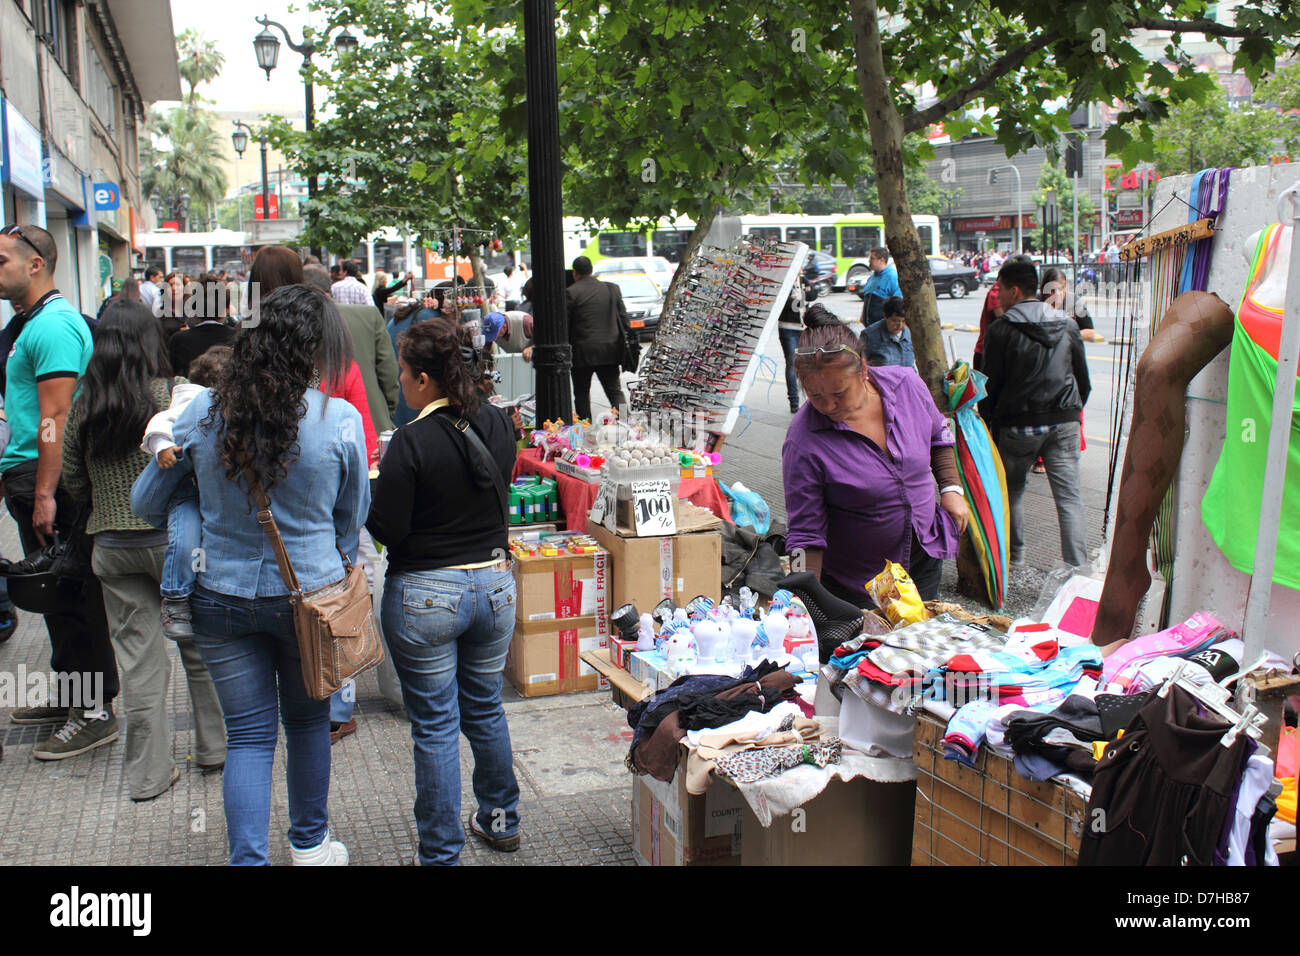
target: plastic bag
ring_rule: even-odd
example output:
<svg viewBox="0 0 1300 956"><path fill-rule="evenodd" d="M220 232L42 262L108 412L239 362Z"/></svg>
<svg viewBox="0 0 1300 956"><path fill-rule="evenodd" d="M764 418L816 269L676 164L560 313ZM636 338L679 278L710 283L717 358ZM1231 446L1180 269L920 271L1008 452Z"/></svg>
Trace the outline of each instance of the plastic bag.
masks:
<svg viewBox="0 0 1300 956"><path fill-rule="evenodd" d="M876 604L884 613L894 628L927 620L930 616L915 586L907 572L902 566L892 561L887 561L886 568L867 584L867 591Z"/></svg>
<svg viewBox="0 0 1300 956"><path fill-rule="evenodd" d="M748 489L739 481L729 487L719 480L719 487L729 499L734 523L738 525L747 525L753 527L758 534L763 535L767 533L771 524L770 508L761 495Z"/></svg>

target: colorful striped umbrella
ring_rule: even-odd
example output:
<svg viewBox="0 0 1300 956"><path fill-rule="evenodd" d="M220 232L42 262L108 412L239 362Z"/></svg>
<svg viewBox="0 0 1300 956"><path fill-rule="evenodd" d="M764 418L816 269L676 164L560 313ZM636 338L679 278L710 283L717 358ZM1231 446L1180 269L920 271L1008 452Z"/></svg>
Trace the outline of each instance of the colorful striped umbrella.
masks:
<svg viewBox="0 0 1300 956"><path fill-rule="evenodd" d="M1008 558L1009 502L1003 465L987 427L979 415L976 406L986 393L986 377L963 362L956 362L947 374L944 382L950 410L955 420L956 458L971 515L969 529L985 580L991 606L999 610L1003 605L1006 593Z"/></svg>

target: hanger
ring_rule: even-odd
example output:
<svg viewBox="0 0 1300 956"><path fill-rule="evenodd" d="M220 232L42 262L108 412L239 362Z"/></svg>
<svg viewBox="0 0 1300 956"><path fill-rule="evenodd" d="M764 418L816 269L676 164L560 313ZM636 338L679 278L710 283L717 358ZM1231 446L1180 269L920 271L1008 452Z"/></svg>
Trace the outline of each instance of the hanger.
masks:
<svg viewBox="0 0 1300 956"><path fill-rule="evenodd" d="M1180 660L1177 666L1163 684L1156 695L1161 698L1167 697L1170 687L1176 684L1197 699L1201 704L1221 717L1231 725L1219 742L1229 749L1235 742L1240 733L1244 731L1257 742L1257 752L1271 756L1271 751L1259 742L1262 737L1264 725L1267 721L1267 715L1260 712L1254 704L1248 704L1242 712L1235 711L1228 703L1229 693L1226 688L1218 684L1198 685L1183 677L1188 661Z"/></svg>

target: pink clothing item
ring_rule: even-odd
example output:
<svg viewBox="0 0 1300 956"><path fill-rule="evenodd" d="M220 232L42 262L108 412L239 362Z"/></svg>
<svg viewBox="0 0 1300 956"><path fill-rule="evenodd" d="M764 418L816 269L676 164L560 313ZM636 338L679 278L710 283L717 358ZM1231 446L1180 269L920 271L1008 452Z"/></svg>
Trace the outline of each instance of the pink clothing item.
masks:
<svg viewBox="0 0 1300 956"><path fill-rule="evenodd" d="M357 363L353 361L340 389L325 394L332 398L340 398L350 403L360 414L363 424L368 465L372 471L378 467L379 457L377 434L372 421L362 373ZM325 387L323 383L318 390L325 392Z"/></svg>
<svg viewBox="0 0 1300 956"><path fill-rule="evenodd" d="M1183 622L1165 630L1133 639L1104 660L1102 684L1114 683L1126 688L1134 678L1142 662L1161 656L1188 657L1219 641L1229 638L1233 633L1210 615L1200 612Z"/></svg>

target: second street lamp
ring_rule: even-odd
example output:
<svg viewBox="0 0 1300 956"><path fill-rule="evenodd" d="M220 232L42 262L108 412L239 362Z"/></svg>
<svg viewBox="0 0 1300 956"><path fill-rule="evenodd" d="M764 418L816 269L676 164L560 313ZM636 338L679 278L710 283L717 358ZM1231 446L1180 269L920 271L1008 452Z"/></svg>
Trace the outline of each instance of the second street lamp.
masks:
<svg viewBox="0 0 1300 956"><path fill-rule="evenodd" d="M282 33L288 46L303 57L303 67L307 66L318 47L310 36L305 34L302 43L295 43L283 25L264 15L254 20L264 28L254 39L255 52L259 69L265 70L269 83L271 70L277 65L280 42L270 28L275 27ZM359 40L345 28L334 41L334 47L337 54L341 56L355 51L359 45ZM309 79L304 81L305 91L305 130L310 134L314 128L314 92L312 83ZM318 188L318 177L312 172L307 181L309 216L312 227L316 225L318 216L313 203Z"/></svg>

